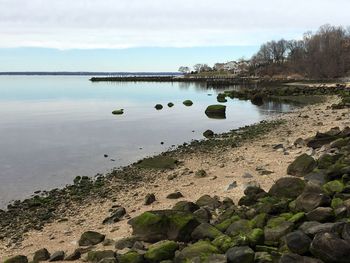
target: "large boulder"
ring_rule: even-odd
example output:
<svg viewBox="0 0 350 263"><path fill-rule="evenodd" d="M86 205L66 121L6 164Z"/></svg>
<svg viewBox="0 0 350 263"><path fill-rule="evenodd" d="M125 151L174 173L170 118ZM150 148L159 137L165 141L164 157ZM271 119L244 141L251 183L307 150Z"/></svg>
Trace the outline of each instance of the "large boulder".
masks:
<svg viewBox="0 0 350 263"><path fill-rule="evenodd" d="M219 104L215 105L211 105L206 108L205 113L209 118L221 119L225 119L226 117L226 106L224 105Z"/></svg>
<svg viewBox="0 0 350 263"><path fill-rule="evenodd" d="M246 246L237 246L239 247L234 247L229 249L226 253L227 261L229 263L237 263L235 262L244 263L252 263L254 262L255 254L253 250L250 247Z"/></svg>
<svg viewBox="0 0 350 263"><path fill-rule="evenodd" d="M287 234L285 237L286 244L289 250L294 253L302 255L303 254L307 253L308 251L312 240L304 233L302 231L298 230Z"/></svg>
<svg viewBox="0 0 350 263"><path fill-rule="evenodd" d="M165 240L158 242L149 246L147 251L144 256L147 261L156 263L162 261L162 260L166 260L174 258L175 254L175 252L178 248L179 247L177 243L173 241Z"/></svg>
<svg viewBox="0 0 350 263"><path fill-rule="evenodd" d="M310 156L306 154L303 154L298 157L289 165L287 169L287 173L288 175L299 176L304 176L312 171L316 166L316 162L313 157Z"/></svg>
<svg viewBox="0 0 350 263"><path fill-rule="evenodd" d="M305 182L302 180L298 178L290 177L285 177L277 180L270 189L269 192L270 195L282 198L295 198L300 195L303 191L305 186Z"/></svg>
<svg viewBox="0 0 350 263"><path fill-rule="evenodd" d="M312 148L314 149L321 148L322 146L330 143L338 138L337 135L341 132L334 132L322 133L318 132L315 137L309 139L307 143L307 146Z"/></svg>
<svg viewBox="0 0 350 263"><path fill-rule="evenodd" d="M310 250L313 255L327 263L350 263L350 243L340 238L336 235L332 233L326 233L321 233L316 235L311 243Z"/></svg>
<svg viewBox="0 0 350 263"><path fill-rule="evenodd" d="M79 244L79 246L87 246L96 245L104 241L105 237L105 235L99 233L94 231L88 231L84 233L83 233L80 238L78 242Z"/></svg>
<svg viewBox="0 0 350 263"><path fill-rule="evenodd" d="M181 241L187 241L190 239L193 229L199 225L199 222L194 215L190 213L173 210L162 210L160 211L149 211L142 214L132 219L128 222L132 227L133 231L133 235L137 237L140 240L148 242L155 242L166 239L170 240Z"/></svg>

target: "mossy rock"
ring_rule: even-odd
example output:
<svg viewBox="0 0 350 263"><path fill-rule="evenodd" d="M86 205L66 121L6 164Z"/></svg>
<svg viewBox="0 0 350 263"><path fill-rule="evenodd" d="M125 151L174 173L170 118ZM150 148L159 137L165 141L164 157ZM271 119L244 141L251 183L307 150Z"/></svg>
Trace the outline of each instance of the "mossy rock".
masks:
<svg viewBox="0 0 350 263"><path fill-rule="evenodd" d="M200 224L193 214L174 210L160 210L158 211L152 211L146 212L132 219L128 222L132 227L133 231L133 235L139 238L140 240L148 242L155 242L163 240L188 241L193 230Z"/></svg>
<svg viewBox="0 0 350 263"><path fill-rule="evenodd" d="M175 251L178 249L178 245L175 241L164 240L151 245L150 245L147 251L144 256L147 261L149 262L153 262L155 263L164 260L172 259L175 255Z"/></svg>
<svg viewBox="0 0 350 263"><path fill-rule="evenodd" d="M300 212L293 215L293 216L286 220L290 221L288 222L297 223L302 223L300 222L304 221L305 217L305 213L304 212Z"/></svg>
<svg viewBox="0 0 350 263"><path fill-rule="evenodd" d="M207 138L212 138L214 136L214 132L211 130L206 130L203 134L204 137Z"/></svg>
<svg viewBox="0 0 350 263"><path fill-rule="evenodd" d="M294 226L295 225L291 222L287 221L284 217L278 217L270 219L267 223L267 224L264 229L265 242L267 242L264 244L274 244L278 243L281 237L282 237L293 230Z"/></svg>
<svg viewBox="0 0 350 263"><path fill-rule="evenodd" d="M175 262L185 262L183 263L191 262L190 260L194 258L200 258L201 261L204 261L211 255L220 253L219 249L213 245L208 241L199 241L195 243L190 245L189 245L182 250L175 258Z"/></svg>
<svg viewBox="0 0 350 263"><path fill-rule="evenodd" d="M342 192L344 190L345 186L342 181L338 180L334 180L327 183L322 187L325 192L330 195L334 195L333 194Z"/></svg>
<svg viewBox="0 0 350 263"><path fill-rule="evenodd" d="M253 246L260 245L264 244L264 232L263 230L259 228L256 228L249 232L247 236L249 241L250 246L255 247Z"/></svg>
<svg viewBox="0 0 350 263"><path fill-rule="evenodd" d="M156 169L173 169L176 165L178 161L170 157L164 156L157 156L155 157L147 158L142 160L139 162L138 162L137 166L141 168Z"/></svg>
<svg viewBox="0 0 350 263"><path fill-rule="evenodd" d="M170 102L166 105L170 108L174 106L174 103Z"/></svg>
<svg viewBox="0 0 350 263"><path fill-rule="evenodd" d="M192 106L193 104L194 103L190 100L187 100L183 101L183 104L186 106Z"/></svg>
<svg viewBox="0 0 350 263"><path fill-rule="evenodd" d="M316 166L320 169L326 169L335 163L341 156L342 155L337 155L323 154L323 156L322 154L318 160L318 165Z"/></svg>
<svg viewBox="0 0 350 263"><path fill-rule="evenodd" d="M297 176L304 176L309 173L316 167L316 162L313 157L310 156L306 154L303 154L299 156L288 166L287 170L287 174Z"/></svg>
<svg viewBox="0 0 350 263"><path fill-rule="evenodd" d="M112 111L112 114L115 115L121 115L125 112L124 111L123 109L119 109Z"/></svg>
<svg viewBox="0 0 350 263"><path fill-rule="evenodd" d="M219 230L223 232L226 231L229 226L233 223L241 219L239 216L236 215L231 218L229 218L215 225L215 227Z"/></svg>
<svg viewBox="0 0 350 263"><path fill-rule="evenodd" d="M163 107L161 104L156 104L155 107L156 110L160 110L164 108Z"/></svg>
<svg viewBox="0 0 350 263"><path fill-rule="evenodd" d="M198 226L194 230L191 235L191 237L195 240L207 239L212 240L219 236L221 236L223 233L209 223L203 223Z"/></svg>
<svg viewBox="0 0 350 263"><path fill-rule="evenodd" d="M217 101L221 103L223 103L227 102L226 95L221 93L220 92L217 96Z"/></svg>
<svg viewBox="0 0 350 263"><path fill-rule="evenodd" d="M192 213L201 208L196 204L192 202L186 201L180 201L176 203L172 209L175 210L186 212L188 212Z"/></svg>
<svg viewBox="0 0 350 263"><path fill-rule="evenodd" d="M121 263L144 263L145 261L143 256L134 251L131 251L121 255L118 255L118 262Z"/></svg>
<svg viewBox="0 0 350 263"><path fill-rule="evenodd" d="M26 256L21 255L17 255L17 256L12 257L4 261L4 263L28 263L28 260Z"/></svg>
<svg viewBox="0 0 350 263"><path fill-rule="evenodd" d="M261 213L257 215L252 219L250 221L250 226L253 228L263 228L265 226L267 219L267 214L265 213Z"/></svg>
<svg viewBox="0 0 350 263"><path fill-rule="evenodd" d="M226 106L224 105L219 104L215 105L211 105L206 108L205 113L209 118L220 119L225 119L226 117Z"/></svg>
<svg viewBox="0 0 350 263"><path fill-rule="evenodd" d="M227 235L220 235L212 241L212 244L219 249L224 253L230 248L234 246L235 244L235 243L232 239L232 238Z"/></svg>
<svg viewBox="0 0 350 263"><path fill-rule="evenodd" d="M87 260L90 262L92 262L96 263L102 260L102 259L109 258L115 258L115 252L111 250L105 250L101 251L92 251L88 252L87 256Z"/></svg>
<svg viewBox="0 0 350 263"><path fill-rule="evenodd" d="M341 198L333 198L331 202L331 206L334 210L335 209L339 207L343 206L344 202Z"/></svg>
<svg viewBox="0 0 350 263"><path fill-rule="evenodd" d="M250 221L245 219L241 219L239 220L234 222L229 226L225 232L228 235L232 237L235 236L242 234L246 235L251 232L252 228L250 224Z"/></svg>
<svg viewBox="0 0 350 263"><path fill-rule="evenodd" d="M254 262L257 263L268 263L273 262L273 258L272 255L271 255L267 252L257 252L255 253Z"/></svg>

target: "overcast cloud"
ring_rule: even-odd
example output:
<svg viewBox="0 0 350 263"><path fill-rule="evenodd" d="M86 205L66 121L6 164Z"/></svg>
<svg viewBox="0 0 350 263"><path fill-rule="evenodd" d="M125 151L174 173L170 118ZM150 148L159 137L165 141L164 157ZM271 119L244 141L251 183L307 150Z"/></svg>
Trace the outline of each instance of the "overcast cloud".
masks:
<svg viewBox="0 0 350 263"><path fill-rule="evenodd" d="M138 47L182 47L205 46L242 45L256 45L272 38L288 38L301 37L301 33L308 30L316 30L321 24L347 25L349 21L350 0L197 0L64 0L0 0L0 47L43 47L64 49L77 48L115 48Z"/></svg>

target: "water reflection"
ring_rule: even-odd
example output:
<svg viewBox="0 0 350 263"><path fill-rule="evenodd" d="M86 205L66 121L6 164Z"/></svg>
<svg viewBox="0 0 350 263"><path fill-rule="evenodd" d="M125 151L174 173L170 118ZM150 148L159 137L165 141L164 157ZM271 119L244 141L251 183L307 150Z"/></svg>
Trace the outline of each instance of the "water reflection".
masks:
<svg viewBox="0 0 350 263"><path fill-rule="evenodd" d="M256 122L275 112L282 112L290 110L291 105L275 102L270 102L258 107L247 101L227 99L226 120L210 119L203 113L209 104L217 104L216 97L217 92L228 89L215 89L202 83L116 83L91 83L87 77L52 77L48 76L34 77L9 77L1 76L0 81L0 111L2 115L0 122L0 206L15 198L24 198L36 190L63 186L71 182L76 175L93 175L99 172L104 172L116 166L126 165L139 159L169 149L172 145L176 145L196 139L203 139L203 131L210 129L217 133L223 132ZM117 108L124 108L124 114L118 117L110 113ZM188 98L195 103L189 108L181 103ZM158 103L163 104L164 108L158 112L153 106ZM169 102L174 102L174 107L170 108L165 105Z"/></svg>

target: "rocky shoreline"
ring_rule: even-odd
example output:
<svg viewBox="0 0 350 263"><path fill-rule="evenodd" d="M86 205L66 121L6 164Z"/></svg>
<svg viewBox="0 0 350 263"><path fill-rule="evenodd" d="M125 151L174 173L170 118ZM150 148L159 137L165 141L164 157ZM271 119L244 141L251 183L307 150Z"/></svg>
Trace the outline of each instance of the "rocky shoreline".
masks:
<svg viewBox="0 0 350 263"><path fill-rule="evenodd" d="M318 221L308 219L308 214L318 207L309 211L297 208L290 208L289 204L300 196L308 186L302 179L292 177L292 185L303 185L293 192L293 197L270 193L282 182L278 180L269 191L260 188L257 184L246 187L244 191L246 195L238 201L238 206L234 205L235 200L224 199L220 200L214 196L204 195L196 201L181 201L176 209L159 210L155 212L129 211L121 206L112 207L110 213L105 222L112 225L124 220L132 214L137 216L129 221L135 235L134 242L126 248L117 247L116 242L100 237L100 242L79 248L73 256L68 253L57 253L55 260L76 258L78 254L92 262L97 262L106 256L110 262L159 262L163 260L175 260L171 262L204 262L210 258L209 262L236 262L229 259L229 255L249 254L249 259L262 256L266 256L257 262L271 262L270 258L276 260L285 252L296 252L289 249L281 250L282 244L279 238L270 240L268 230L271 225L272 233L276 224L285 226L293 217L293 227L288 223L288 233L297 230L302 221ZM74 181L74 185L39 194L35 197L10 205L7 211L0 211L1 238L7 252L2 256L6 258L23 249L21 242L27 240L26 232L39 234L48 225L60 224L80 215L83 211L88 210L92 203L121 203L114 194L126 192L130 193L142 186L156 184L159 177L166 174L169 183L186 174L191 175L192 171L186 171L184 156L202 154L216 158L225 166L225 162L220 155L224 155L230 149L239 149L252 140L256 140L278 129L290 120L280 120L265 122L220 135L204 141L197 141L173 151L165 153L155 158L150 158L116 171L106 176L98 176L94 179L77 177ZM342 102L328 104L328 113L323 112L320 117L341 112L338 122L349 117L345 95ZM332 129L330 133L334 137L318 134L324 145L330 145L336 140L347 140L347 130ZM235 234L217 226L227 219L231 220L226 222L227 228L234 224L249 226L249 230ZM332 202L326 206L329 217L323 222L334 223L336 219L335 212L336 208L331 206ZM151 193L144 201L145 211L159 197ZM263 225L252 225L252 220L262 213L267 214ZM314 155L308 162L308 169L319 170L320 157L316 163ZM209 177L205 169L198 169L193 175L201 180ZM112 251L96 252L95 245L103 243L105 247L116 246ZM317 143L308 147L317 152L330 154L326 146L320 149ZM343 154L345 165L347 156L347 145L332 148ZM288 155L285 147L275 142L274 151ZM183 197L181 191L175 191L167 198L176 200ZM147 227L139 226L138 222L149 222L160 222L163 227L158 227L158 223ZM300 262L298 256L293 254L290 260L281 262ZM187 252L192 255L193 249L201 259L188 258ZM23 256L7 262L26 262ZM298 168L288 169L294 175L300 176ZM164 255L164 248L169 254L162 259L156 258L158 254ZM261 168L259 172L269 176L269 169ZM299 140L300 145L311 143L304 138ZM203 235L204 232L216 233L215 237ZM339 198L327 192L326 194L330 199ZM312 256L309 250L298 254ZM339 158L332 163L327 159L329 165L338 164ZM273 210L260 211L265 205ZM152 239L143 235L149 230ZM235 185L233 181L228 188L235 189ZM211 180L213 185L218 178L214 176ZM341 181L344 185L341 194L346 187L346 181ZM206 250L205 255L201 255L200 249ZM42 250L46 261L48 253ZM175 166L175 172L182 171L180 176L173 171ZM340 138L339 134L345 133L345 137ZM186 222L182 230L183 218ZM297 118L307 119L305 115ZM229 218L222 219L226 213ZM344 262L342 261L327 261L323 262ZM320 210L313 213L319 215ZM163 242L149 245L157 241ZM207 251L212 251L213 257ZM135 195L134 199L141 199ZM298 220L294 222L296 216Z"/></svg>

